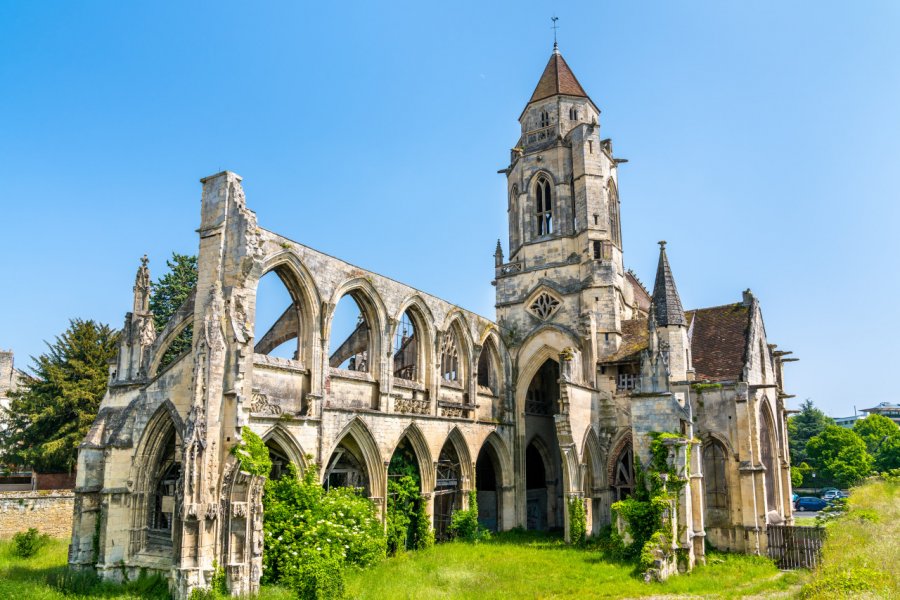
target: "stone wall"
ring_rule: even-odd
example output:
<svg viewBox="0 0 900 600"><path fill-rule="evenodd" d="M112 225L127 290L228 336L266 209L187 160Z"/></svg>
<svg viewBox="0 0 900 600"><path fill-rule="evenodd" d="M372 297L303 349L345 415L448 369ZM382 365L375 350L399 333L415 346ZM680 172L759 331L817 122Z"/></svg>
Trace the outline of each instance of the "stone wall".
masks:
<svg viewBox="0 0 900 600"><path fill-rule="evenodd" d="M74 494L70 491L48 491L44 492L0 492L0 538L9 538L14 534L32 527L53 537L67 538L71 535L74 504Z"/></svg>

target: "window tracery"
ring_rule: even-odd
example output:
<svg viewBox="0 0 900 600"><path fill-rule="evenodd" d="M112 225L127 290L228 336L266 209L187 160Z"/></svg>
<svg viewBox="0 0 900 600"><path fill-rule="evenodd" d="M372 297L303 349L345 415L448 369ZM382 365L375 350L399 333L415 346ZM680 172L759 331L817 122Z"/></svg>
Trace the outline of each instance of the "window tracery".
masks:
<svg viewBox="0 0 900 600"><path fill-rule="evenodd" d="M444 381L457 382L461 380L460 365L459 341L455 330L451 328L442 336L441 351L441 376Z"/></svg>
<svg viewBox="0 0 900 600"><path fill-rule="evenodd" d="M542 175L537 181L535 190L536 198L537 236L551 234L553 231L553 210L551 186L549 180Z"/></svg>
<svg viewBox="0 0 900 600"><path fill-rule="evenodd" d="M560 300L546 291L543 291L535 297L533 301L529 305L529 310L536 316L542 320L546 320L552 316L559 308L561 304Z"/></svg>

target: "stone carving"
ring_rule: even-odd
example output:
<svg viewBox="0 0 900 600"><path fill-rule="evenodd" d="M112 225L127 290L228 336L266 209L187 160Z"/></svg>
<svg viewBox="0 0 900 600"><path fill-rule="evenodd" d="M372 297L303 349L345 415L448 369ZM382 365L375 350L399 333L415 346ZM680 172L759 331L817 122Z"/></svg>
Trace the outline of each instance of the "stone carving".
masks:
<svg viewBox="0 0 900 600"><path fill-rule="evenodd" d="M465 416L466 409L462 407L448 407L444 406L446 407L441 407L441 416L451 418L461 418Z"/></svg>
<svg viewBox="0 0 900 600"><path fill-rule="evenodd" d="M561 304L561 300L545 291L534 298L529 307L530 312L542 320L547 320L557 311Z"/></svg>
<svg viewBox="0 0 900 600"><path fill-rule="evenodd" d="M394 411L400 413L418 414L425 415L430 413L430 402L425 399L407 398L399 397L395 399L394 406Z"/></svg>
<svg viewBox="0 0 900 600"><path fill-rule="evenodd" d="M283 413L283 409L279 406L270 402L267 395L257 390L253 390L251 397L251 413L266 416L281 416Z"/></svg>

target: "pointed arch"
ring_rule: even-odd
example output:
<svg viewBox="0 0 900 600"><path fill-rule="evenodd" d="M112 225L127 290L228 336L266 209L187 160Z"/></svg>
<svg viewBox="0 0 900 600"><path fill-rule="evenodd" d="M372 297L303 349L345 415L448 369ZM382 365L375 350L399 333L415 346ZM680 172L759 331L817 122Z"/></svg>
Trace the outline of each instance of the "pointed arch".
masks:
<svg viewBox="0 0 900 600"><path fill-rule="evenodd" d="M598 489L607 487L606 470L604 467L605 462L603 459L604 454L595 428L591 425L587 429L583 438L582 445L582 453L581 462L585 466L586 474L589 478L594 488ZM585 487L583 491L586 495L592 492Z"/></svg>
<svg viewBox="0 0 900 600"><path fill-rule="evenodd" d="M780 478L778 472L778 436L773 415L767 399L760 401L758 424L759 433L758 437L760 452L760 462L765 468L764 476L766 495L767 511L778 510L778 499L780 495L777 482Z"/></svg>
<svg viewBox="0 0 900 600"><path fill-rule="evenodd" d="M447 436L444 444L451 444L455 450L460 461L461 469L461 473L464 479L463 490L470 490L474 483L473 459L469 449L467 440L458 427L454 426L450 431Z"/></svg>
<svg viewBox="0 0 900 600"><path fill-rule="evenodd" d="M620 207L617 187L613 179L609 178L607 185L607 197L608 205L609 227L611 240L616 247L621 248L621 232Z"/></svg>
<svg viewBox="0 0 900 600"><path fill-rule="evenodd" d="M440 339L440 360L441 370L440 374L442 384L449 382L454 382L466 389L468 385L467 381L473 371L472 361L474 352L473 343L467 321L461 311L454 309L445 320L446 325Z"/></svg>
<svg viewBox="0 0 900 600"><path fill-rule="evenodd" d="M298 473L302 475L308 468L307 456L293 435L284 428L280 424L276 424L262 436L263 441L267 442L271 440L275 442L285 451L288 459L296 465L298 469Z"/></svg>
<svg viewBox="0 0 900 600"><path fill-rule="evenodd" d="M151 378L156 376L162 367L162 362L168 349L181 333L193 325L196 288L190 292L184 303L177 309L164 328L157 336L150 348L148 353L150 357L147 372Z"/></svg>
<svg viewBox="0 0 900 600"><path fill-rule="evenodd" d="M400 435L394 444L390 454L392 456L404 439L408 440L414 451L419 469L421 488L422 493L430 493L434 489L435 483L433 461L427 441L420 429L415 423L411 423Z"/></svg>
<svg viewBox="0 0 900 600"><path fill-rule="evenodd" d="M514 485L514 468L512 460L512 455L508 446L501 436L496 431L492 431L485 439L479 451L479 454L489 448L498 461L496 467L499 472L499 478L502 486L510 486Z"/></svg>
<svg viewBox="0 0 900 600"><path fill-rule="evenodd" d="M359 354L366 363L365 367L351 369L365 371L376 377L380 375L377 368L380 363L384 334L387 329L387 314L382 298L370 281L362 277L355 277L339 285L332 296L330 303L330 309L323 327L324 336L329 340L329 362L332 367L340 366L348 357ZM347 295L356 305L363 320L343 343L335 339L332 332L335 315L341 301Z"/></svg>
<svg viewBox="0 0 900 600"><path fill-rule="evenodd" d="M292 302L268 332L256 332L258 337L254 341L256 353L267 354L283 343L292 339L297 338L297 358L305 364L310 364L312 359L312 349L317 339L316 333L320 317L321 298L313 276L295 253L290 250L285 250L266 258L261 268L259 276L250 282L257 300L255 307L259 306L258 299L260 282L273 271L287 291ZM258 315L254 314L254 323L258 323Z"/></svg>
<svg viewBox="0 0 900 600"><path fill-rule="evenodd" d="M394 358L393 360L394 376L422 383L430 380L433 367L434 343L435 335L434 318L428 306L418 293L407 297L401 304L399 311L393 320L395 329L391 332L394 343L392 350ZM403 325L404 317L408 317L411 323L413 333L411 337L407 337L407 332L400 330ZM409 357L410 351L414 355Z"/></svg>
<svg viewBox="0 0 900 600"><path fill-rule="evenodd" d="M353 441L360 452L360 457L367 472L369 489L369 496L374 499L383 500L386 494L385 485L386 472L384 461L374 437L362 419L357 416L350 421L336 438L336 442L328 453L329 459L348 437ZM323 483L328 474L327 467L323 477Z"/></svg>

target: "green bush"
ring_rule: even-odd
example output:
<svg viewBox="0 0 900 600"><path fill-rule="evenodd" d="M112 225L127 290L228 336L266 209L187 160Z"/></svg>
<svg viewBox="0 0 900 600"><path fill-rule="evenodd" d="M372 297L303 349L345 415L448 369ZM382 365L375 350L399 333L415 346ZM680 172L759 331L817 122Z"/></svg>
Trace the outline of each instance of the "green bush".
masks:
<svg viewBox="0 0 900 600"><path fill-rule="evenodd" d="M42 534L35 528L29 528L27 531L15 533L13 537L13 554L20 558L28 558L37 554L48 543L50 539L48 535Z"/></svg>
<svg viewBox="0 0 900 600"><path fill-rule="evenodd" d="M871 569L862 568L848 569L830 573L803 587L800 594L801 600L810 600L857 597L866 592L885 592L888 581L885 574Z"/></svg>
<svg viewBox="0 0 900 600"><path fill-rule="evenodd" d="M265 443L260 437L247 427L243 427L241 433L241 442L232 448L231 454L241 461L241 470L260 477L268 477L272 468L272 463L270 457L268 448Z"/></svg>
<svg viewBox="0 0 900 600"><path fill-rule="evenodd" d="M478 519L478 514L477 493L473 489L469 494L469 508L464 510L458 510L453 513L451 517L451 521L448 531L452 538L476 543L483 540L488 540L491 536L490 531L479 524Z"/></svg>
<svg viewBox="0 0 900 600"><path fill-rule="evenodd" d="M568 507L569 515L570 537L571 543L577 546L584 546L586 539L586 512L583 498L570 498Z"/></svg>
<svg viewBox="0 0 900 600"><path fill-rule="evenodd" d="M335 488L325 491L319 482L317 469L311 466L300 480L292 463L288 468L288 473L279 479L266 482L264 498L264 526L263 583L283 583L291 586L304 598L340 597L334 595L343 585L342 570L346 565L367 566L385 557L385 536L381 521L377 518L372 502L353 489Z"/></svg>

